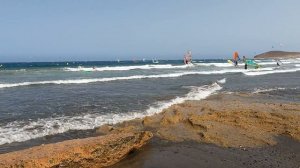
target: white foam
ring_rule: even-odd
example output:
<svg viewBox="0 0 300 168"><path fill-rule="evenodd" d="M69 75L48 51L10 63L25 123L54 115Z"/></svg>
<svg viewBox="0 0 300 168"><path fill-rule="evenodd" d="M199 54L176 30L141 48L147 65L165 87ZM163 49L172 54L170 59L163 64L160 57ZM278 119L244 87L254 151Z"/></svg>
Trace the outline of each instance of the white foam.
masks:
<svg viewBox="0 0 300 168"><path fill-rule="evenodd" d="M190 92L184 97L178 97L169 101L159 103L155 106L150 107L146 112L147 115L152 115L161 112L161 111L170 107L175 104L179 104L184 102L188 100L200 100L205 98L217 91L222 89L222 87L216 83L211 84L213 85L207 85L200 87L190 87L192 88Z"/></svg>
<svg viewBox="0 0 300 168"><path fill-rule="evenodd" d="M227 63L195 63L196 65L203 66L209 66L224 67L233 67L233 64Z"/></svg>
<svg viewBox="0 0 300 168"><path fill-rule="evenodd" d="M260 93L269 92L279 90L287 90L287 88L282 88L280 87L276 88L271 88L267 89L259 88L255 88L253 92L251 92L255 94ZM289 89L294 90L298 88L296 88L288 88Z"/></svg>
<svg viewBox="0 0 300 168"><path fill-rule="evenodd" d="M275 61L271 61L273 62L260 62L259 65L277 65L277 62ZM295 62L285 61L279 61L283 64L291 64Z"/></svg>
<svg viewBox="0 0 300 168"><path fill-rule="evenodd" d="M239 68L226 69L209 71L195 71L181 72L164 74L154 75L138 75L122 77L99 78L83 79L68 79L64 80L42 81L25 82L17 83L0 83L0 89L3 88L7 88L25 86L35 85L56 84L82 84L100 82L105 82L121 80L128 80L143 79L164 78L174 78L183 76L188 75L203 75L218 74L233 73L237 73L241 72L249 76L262 75L276 73L280 73L295 72L300 70L300 68L295 69L279 70L273 70L275 69L270 67L268 68L261 68L252 70L250 69L246 70Z"/></svg>
<svg viewBox="0 0 300 168"><path fill-rule="evenodd" d="M112 113L104 115L91 114L87 114L82 116L67 116L55 118L38 119L37 121L16 121L0 127L0 145L8 143L17 142L27 141L28 140L46 136L47 135L53 135L66 132L70 130L80 130L93 129L100 126L104 124L114 124L128 120L140 118L158 113L167 108L175 104L182 103L188 100L200 100L205 98L219 90L223 88L216 83L211 85L207 85L199 87L193 87L189 93L182 97L178 97L174 99L167 101L159 102L154 105L149 107L146 111L142 112L136 112L121 114L114 114Z"/></svg>
<svg viewBox="0 0 300 168"><path fill-rule="evenodd" d="M269 92L277 90L281 90L279 89L283 90L286 88L273 89L275 88L265 89L260 89L256 88L252 93L257 94L258 93Z"/></svg>
<svg viewBox="0 0 300 168"><path fill-rule="evenodd" d="M160 64L156 65L146 64L148 65L132 66L113 66L99 67L89 68L85 67L69 68L64 68L65 71L71 71L75 72L82 71L124 71L138 69L146 70L153 69L183 69L187 67L184 65L179 65L177 66L169 64Z"/></svg>
<svg viewBox="0 0 300 168"><path fill-rule="evenodd" d="M102 82L106 82L120 80L129 80L138 79L157 78L174 78L186 75L206 74L219 74L230 73L241 72L244 70L240 69L228 69L226 70L206 71L198 71L182 72L165 74L155 75L139 75L123 77L100 78L86 79L82 79L64 80L44 81L25 82L17 83L0 83L0 88L5 88L16 87L34 85L54 84L80 84L89 83Z"/></svg>
<svg viewBox="0 0 300 168"><path fill-rule="evenodd" d="M254 60L260 65L277 65L277 61L273 60L267 61L262 61L258 62L258 60ZM283 63L287 63L287 64L291 62L281 61Z"/></svg>
<svg viewBox="0 0 300 168"><path fill-rule="evenodd" d="M220 80L218 80L218 83L222 84L226 83L226 78Z"/></svg>
<svg viewBox="0 0 300 168"><path fill-rule="evenodd" d="M300 70L300 68L295 68L297 69L279 69L275 70L259 71L248 71L242 72L246 75L251 76L264 75L268 74L283 73L296 72Z"/></svg>
<svg viewBox="0 0 300 168"><path fill-rule="evenodd" d="M28 70L25 69L21 69L17 70L14 71L18 72L24 72Z"/></svg>

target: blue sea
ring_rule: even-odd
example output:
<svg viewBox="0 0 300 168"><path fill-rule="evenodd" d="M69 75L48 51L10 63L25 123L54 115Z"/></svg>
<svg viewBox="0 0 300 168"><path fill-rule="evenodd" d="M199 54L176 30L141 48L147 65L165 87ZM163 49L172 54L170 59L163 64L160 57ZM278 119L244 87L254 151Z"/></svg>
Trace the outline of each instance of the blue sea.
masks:
<svg viewBox="0 0 300 168"><path fill-rule="evenodd" d="M274 60L259 60L255 61L262 67L256 69L250 66L246 71L242 62L236 67L224 60L194 60L192 65L183 65L183 60L159 60L159 63L154 63L150 60L135 62L131 61L91 62L47 62L25 63L0 63L0 153L16 150L30 146L76 138L94 136L96 128L104 124L113 124L132 119L139 118L161 112L164 109L187 100L199 100L204 99L210 95L222 92L229 93L240 92L254 94L267 94L271 97L279 97L291 102L300 102L300 59L291 59L282 61L283 65L277 66Z"/></svg>

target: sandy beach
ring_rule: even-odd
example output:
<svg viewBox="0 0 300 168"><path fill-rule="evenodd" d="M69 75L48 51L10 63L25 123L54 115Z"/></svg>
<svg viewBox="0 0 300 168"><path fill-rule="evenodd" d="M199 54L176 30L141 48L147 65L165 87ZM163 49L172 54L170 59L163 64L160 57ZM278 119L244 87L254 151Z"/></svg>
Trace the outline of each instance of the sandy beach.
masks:
<svg viewBox="0 0 300 168"><path fill-rule="evenodd" d="M199 101L190 101L180 104L174 105L160 113L153 116L146 117L141 120L128 121L113 127L109 126L103 126L97 130L101 133L114 133L147 130L152 131L156 137L174 142L191 141L202 142L215 144L224 147L256 147L268 145L277 145L276 136L285 135L296 140L300 140L299 128L300 120L299 111L300 107L298 102L286 102L269 98L264 95L241 94L221 94L210 96L208 99Z"/></svg>
<svg viewBox="0 0 300 168"><path fill-rule="evenodd" d="M295 167L299 167L300 155L299 131L300 107L298 103L285 102L281 100L269 98L264 95L260 95L250 96L249 94L229 95L219 95L212 96L206 100L200 101L187 102L183 104L174 106L160 114L144 119L143 122L147 121L147 127L151 127L157 130L156 135L158 138L154 139L139 152L116 164L113 168L140 167ZM195 123L186 121L186 114L190 114L194 118L196 114L199 118L196 130ZM157 123L159 119L161 126L155 127L153 123ZM150 122L153 118L156 122Z"/></svg>

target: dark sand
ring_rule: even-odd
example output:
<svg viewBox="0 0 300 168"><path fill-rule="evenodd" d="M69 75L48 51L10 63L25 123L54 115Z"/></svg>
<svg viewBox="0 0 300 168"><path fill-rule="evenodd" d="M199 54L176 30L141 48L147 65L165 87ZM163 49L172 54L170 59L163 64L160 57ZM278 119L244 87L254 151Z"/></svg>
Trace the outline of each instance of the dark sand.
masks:
<svg viewBox="0 0 300 168"><path fill-rule="evenodd" d="M125 159L110 168L222 168L242 168L251 168L255 167L262 168L300 168L300 143L287 137L283 137L278 138L278 144L274 146L261 147L257 148L224 148L211 144L191 142L184 142L178 143L166 142L159 140L154 140L139 151L131 154Z"/></svg>

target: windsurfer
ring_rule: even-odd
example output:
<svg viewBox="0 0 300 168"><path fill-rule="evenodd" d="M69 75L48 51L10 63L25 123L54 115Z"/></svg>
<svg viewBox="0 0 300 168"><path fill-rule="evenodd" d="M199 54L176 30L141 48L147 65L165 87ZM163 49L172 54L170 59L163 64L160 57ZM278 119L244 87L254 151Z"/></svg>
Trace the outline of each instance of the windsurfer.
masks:
<svg viewBox="0 0 300 168"><path fill-rule="evenodd" d="M188 64L192 62L192 55L191 51L188 51L184 56L184 64Z"/></svg>
<svg viewBox="0 0 300 168"><path fill-rule="evenodd" d="M278 67L279 66L283 63L278 59L276 59L276 63Z"/></svg>
<svg viewBox="0 0 300 168"><path fill-rule="evenodd" d="M240 59L239 56L238 52L236 50L233 55L233 61L235 66L239 65L238 64L238 60Z"/></svg>

